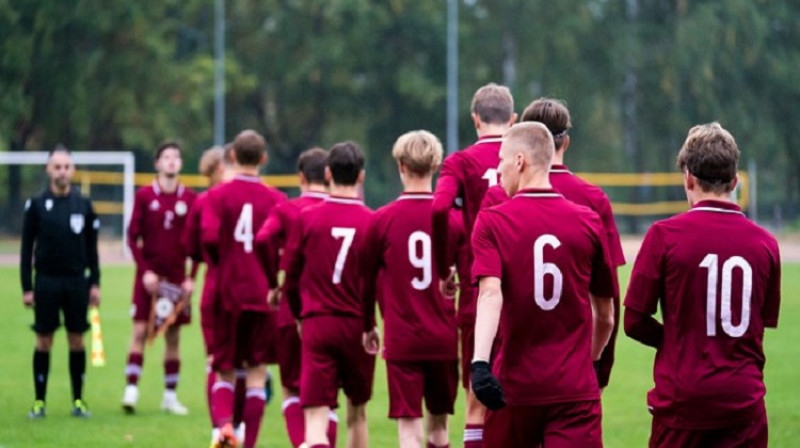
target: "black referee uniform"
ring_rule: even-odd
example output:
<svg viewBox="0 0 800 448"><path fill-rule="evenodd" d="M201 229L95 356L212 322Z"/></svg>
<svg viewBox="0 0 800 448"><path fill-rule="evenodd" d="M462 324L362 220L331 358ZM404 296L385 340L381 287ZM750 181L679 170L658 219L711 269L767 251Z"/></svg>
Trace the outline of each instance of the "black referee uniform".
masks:
<svg viewBox="0 0 800 448"><path fill-rule="evenodd" d="M20 265L21 280L23 292L34 292L34 319L33 330L40 335L51 335L61 325L60 315L63 310L65 329L70 333L83 333L90 327L87 318L90 286L99 286L100 276L98 261L97 240L99 221L89 199L84 197L74 187L64 196L54 195L49 188L39 195L27 201L25 206ZM49 361L49 351L36 350L34 354L34 379L37 401L45 399ZM70 370L74 400L80 400L85 369L85 350L70 352ZM34 283L33 276L33 267L36 272Z"/></svg>

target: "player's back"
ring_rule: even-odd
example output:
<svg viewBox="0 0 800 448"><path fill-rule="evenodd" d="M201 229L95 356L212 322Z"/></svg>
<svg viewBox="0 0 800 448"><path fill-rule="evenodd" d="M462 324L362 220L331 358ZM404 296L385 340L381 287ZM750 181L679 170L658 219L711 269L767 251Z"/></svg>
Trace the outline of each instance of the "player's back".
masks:
<svg viewBox="0 0 800 448"><path fill-rule="evenodd" d="M454 359L457 355L457 334L453 303L442 296L435 277L431 235L433 194L427 193L404 193L395 201L378 210L372 220L366 249L381 264L380 295L385 328L384 356L388 360L427 360ZM451 229L450 234L458 237L457 229Z"/></svg>
<svg viewBox="0 0 800 448"><path fill-rule="evenodd" d="M358 199L331 196L320 204L309 207L302 211L300 220L302 228L301 241L303 264L299 287L302 304L302 317L317 315L344 315L362 317L361 281L359 253L372 212Z"/></svg>
<svg viewBox="0 0 800 448"><path fill-rule="evenodd" d="M695 425L729 423L739 415L752 415L753 408L759 406L765 393L762 370L764 366L763 338L764 326L777 326L780 286L780 262L777 242L773 236L746 218L735 205L717 201L705 201L698 204L690 211L656 223L647 236L663 256L659 261L661 282L655 285L663 290L661 298L664 327L663 341L656 358L654 375L656 387L650 394L650 405L667 418L674 413L681 424ZM640 252L640 256L658 256ZM626 306L635 305L626 300Z"/></svg>
<svg viewBox="0 0 800 448"><path fill-rule="evenodd" d="M232 180L209 190L208 209L204 211L203 227L217 228L212 231L215 235L206 236L208 229L203 230L205 240L216 239L219 274L219 287L226 307L235 306L240 309L265 311L269 309L266 298L269 289L275 285L268 285L259 260L260 255L254 248L254 231L261 226L274 206L285 201L285 195L276 189L264 185L258 177L239 175Z"/></svg>
<svg viewBox="0 0 800 448"><path fill-rule="evenodd" d="M498 176L497 169L499 162L499 150L503 138L496 136L481 138L471 146L448 157L442 167L441 176L452 175L459 180L463 200L462 209L466 231L470 234L479 211L481 202L488 188L498 184Z"/></svg>
<svg viewBox="0 0 800 448"><path fill-rule="evenodd" d="M613 288L601 222L597 214L564 198L553 190L523 190L512 199L498 206L482 211L473 235L475 259L473 273L476 278L497 275L495 268L486 268L494 263L502 266L503 305L498 336L503 342L494 370L506 392L507 402L512 405L532 405L598 399L599 392L591 358L592 318L590 292L599 297L611 297ZM488 247L497 247L497 252L484 250Z"/></svg>
<svg viewBox="0 0 800 448"><path fill-rule="evenodd" d="M609 199L602 189L573 174L566 165L553 165L550 171L549 180L554 189L560 193L567 199L577 204L588 207L597 213L603 222L612 262L617 266L625 265L625 259Z"/></svg>

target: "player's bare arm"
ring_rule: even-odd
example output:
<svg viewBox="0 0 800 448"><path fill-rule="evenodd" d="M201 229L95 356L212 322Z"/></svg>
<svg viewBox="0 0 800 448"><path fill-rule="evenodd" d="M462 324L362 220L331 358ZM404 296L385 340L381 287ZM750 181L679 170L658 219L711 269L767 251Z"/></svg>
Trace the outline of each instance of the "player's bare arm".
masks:
<svg viewBox="0 0 800 448"><path fill-rule="evenodd" d="M614 325L614 305L612 297L597 297L590 295L593 317L592 352L592 359L595 361L599 360L610 338Z"/></svg>
<svg viewBox="0 0 800 448"><path fill-rule="evenodd" d="M503 299L500 279L496 277L482 277L479 284L480 290L478 298L475 331L475 353L471 368L472 372L472 389L479 401L492 410L496 410L506 406L502 388L499 382L492 373L489 363L492 347L498 328Z"/></svg>

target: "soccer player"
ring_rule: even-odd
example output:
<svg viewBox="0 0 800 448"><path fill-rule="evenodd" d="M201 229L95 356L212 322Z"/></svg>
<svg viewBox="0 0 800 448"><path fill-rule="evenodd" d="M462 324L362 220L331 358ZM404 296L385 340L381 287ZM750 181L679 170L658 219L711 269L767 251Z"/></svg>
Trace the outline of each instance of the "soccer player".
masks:
<svg viewBox="0 0 800 448"><path fill-rule="evenodd" d="M379 291L381 311L384 319L384 356L386 360L389 395L389 418L397 419L400 448L418 448L423 446L422 402L424 397L427 410L427 448L449 447L447 415L453 413L458 381L458 338L452 298L444 298L435 281L431 234L432 220L432 178L442 161L443 151L440 141L428 131L419 130L407 133L398 138L392 151L404 189L399 199L377 210L370 224L364 247L364 308L365 336L374 329L375 291Z"/></svg>
<svg viewBox="0 0 800 448"><path fill-rule="evenodd" d="M599 215L603 223L607 245L614 268L612 272L616 289L614 294L615 324L609 341L605 348L598 364L598 381L601 389L608 385L614 358L615 341L619 326L620 298L616 267L625 265L625 259L609 199L603 190L573 174L564 163L564 156L570 144L569 130L572 126L569 110L562 101L548 98L539 98L526 107L521 116L521 122L534 121L543 123L552 133L556 150L553 157L549 178L551 184L556 191L572 202L590 208Z"/></svg>
<svg viewBox="0 0 800 448"><path fill-rule="evenodd" d="M436 186L433 205L433 246L437 261L436 272L443 290L451 283L453 272L447 261L448 255L455 252L457 248L449 247L448 226L449 210L460 199L463 216L463 223L469 239L482 199L488 188L498 183L498 154L503 134L517 119L512 95L507 87L491 83L477 90L472 98L471 115L478 137L477 142L461 151L448 156L444 162ZM464 436L465 448L482 448L482 428L485 410L475 398L471 391L467 390L466 426ZM459 300L467 303L463 307L461 333L463 358L472 360L472 353L466 351L472 344L463 342L473 338L473 324L472 319L475 297L462 293ZM465 279L468 284L473 279Z"/></svg>
<svg viewBox="0 0 800 448"><path fill-rule="evenodd" d="M763 346L764 327L777 327L779 310L781 265L778 244L773 236L746 218L729 196L737 183L738 147L732 135L716 122L692 127L677 158L691 210L654 224L647 232L635 262L625 300L624 328L627 335L656 349L654 372L655 387L648 394L648 407L653 416L649 447L766 447L768 427L764 399L763 369L765 361ZM660 305L662 323L651 317Z"/></svg>
<svg viewBox="0 0 800 448"><path fill-rule="evenodd" d="M214 319L213 352L213 366L219 377L212 390L212 409L214 422L220 431L215 447L239 446L233 427L235 367L242 364L247 368L246 385L247 389L243 420L246 428L244 446L250 448L256 444L266 399L264 386L267 374L266 363L273 345L274 322L270 315L270 306L267 299L270 289L275 287L275 280L266 278L261 268L262 260L266 255L254 246L254 229L259 229L274 206L286 200L283 193L262 183L258 176L259 166L266 162L266 145L262 136L253 130L239 132L233 143L237 174L233 179L209 190L202 215L201 236L204 249L217 268L217 283L221 304Z"/></svg>
<svg viewBox="0 0 800 448"><path fill-rule="evenodd" d="M283 249L286 243L291 238L290 234L297 229L300 211L310 206L318 204L328 198L325 176L325 169L327 161L327 151L320 148L312 148L301 153L298 160L298 173L301 193L300 197L276 206L256 235L256 244L276 252ZM294 447L301 446L305 438L305 426L304 415L299 396L301 364L301 341L297 329L297 325L289 307L288 301L284 295L280 298L278 306L278 361L284 399L282 407L289 439ZM329 438L335 439L337 426L335 413L331 413L329 428ZM285 256L280 268L285 271Z"/></svg>
<svg viewBox="0 0 800 448"><path fill-rule="evenodd" d="M128 229L128 244L136 262L136 274L134 282L131 314L133 319L133 328L126 370L127 383L122 402L123 409L128 413L134 412L139 396L138 383L144 360L144 345L147 334L147 326L151 315L152 297L158 290L160 281L164 280L181 286L185 294L190 295L194 286L191 275L187 275L185 253L180 242L187 215L195 199L195 193L180 183L179 174L182 167L181 148L177 142L166 142L158 147L155 153L156 178L151 185L140 188L136 193L133 212ZM161 406L166 412L178 415L188 415L188 409L178 400L176 392L180 368L180 327L189 323L191 307L187 306L177 317L176 321L164 332L166 345L164 359L165 389Z"/></svg>
<svg viewBox="0 0 800 448"><path fill-rule="evenodd" d="M33 419L45 418L45 401L54 331L60 326L60 312L63 312L69 349L69 368L73 399L72 416L89 417L90 413L83 399L82 393L86 361L83 334L90 327L86 318L88 305L99 306L100 300L97 236L99 222L90 200L71 187L71 180L74 173L74 163L69 150L60 145L50 152L46 168L50 183L45 191L26 202L25 207L20 260L20 272L24 305L34 309L34 323L32 327L36 335L35 349L33 359L33 374L35 389L35 402L28 416ZM34 283L32 267L35 267L36 275Z"/></svg>
<svg viewBox="0 0 800 448"><path fill-rule="evenodd" d="M298 230L292 233L292 240L287 246L286 291L292 313L302 324L300 398L305 414L305 443L310 448L328 447L332 444L327 435L331 405L336 403L340 385L348 399L347 412L348 436L347 447L366 448L367 442L366 404L371 397L375 358L362 348L363 312L360 252L372 212L358 198L358 186L363 183L365 158L361 148L353 142L336 143L330 150L325 174L330 184L330 196L323 203L302 210ZM377 328L373 328L370 334L376 352Z"/></svg>
<svg viewBox="0 0 800 448"><path fill-rule="evenodd" d="M200 316L202 333L206 351L207 361L207 398L210 415L211 413L211 389L216 381L216 375L213 371L212 365L213 345L213 318L218 311L219 304L217 282L217 266L209 260L202 250L201 233L201 224L202 212L205 207L208 195L207 191L198 195L188 215L181 241L185 253L195 261L195 268L201 261L206 263L206 271L200 305ZM200 160L200 173L209 179L209 189L224 181L229 180L234 174L227 162L225 149L221 147L213 147L204 152ZM212 437L216 439L217 429Z"/></svg>
<svg viewBox="0 0 800 448"><path fill-rule="evenodd" d="M605 231L598 215L587 208L571 203L553 189L547 176L554 149L552 135L542 123L529 122L515 125L505 135L500 154L499 170L503 187L512 199L498 206L480 211L472 236L474 256L473 275L480 285L475 332L475 355L472 365L472 386L477 398L489 408L484 433L486 445L493 447L529 446L602 447L600 393L592 362L599 358L613 328L613 277L606 247ZM489 362L498 326L501 340L492 371Z"/></svg>

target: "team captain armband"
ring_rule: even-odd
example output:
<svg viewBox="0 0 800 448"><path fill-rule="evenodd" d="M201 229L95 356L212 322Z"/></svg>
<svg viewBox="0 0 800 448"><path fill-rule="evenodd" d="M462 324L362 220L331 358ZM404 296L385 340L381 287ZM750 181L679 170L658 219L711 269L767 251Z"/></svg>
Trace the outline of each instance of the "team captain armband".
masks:
<svg viewBox="0 0 800 448"><path fill-rule="evenodd" d="M152 305L147 330L147 342L152 344L155 339L169 328L176 320L178 316L189 304L189 297L180 286L162 280L159 284L157 293L152 296Z"/></svg>

